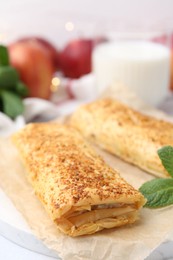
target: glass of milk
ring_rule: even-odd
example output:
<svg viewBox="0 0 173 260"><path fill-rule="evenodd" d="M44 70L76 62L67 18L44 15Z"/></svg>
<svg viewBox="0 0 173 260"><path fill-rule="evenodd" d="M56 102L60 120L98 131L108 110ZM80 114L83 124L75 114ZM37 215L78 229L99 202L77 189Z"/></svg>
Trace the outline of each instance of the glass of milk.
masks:
<svg viewBox="0 0 173 260"><path fill-rule="evenodd" d="M169 91L170 71L170 52L169 48L157 42L153 42L146 40L121 40L117 41L112 41L106 42L101 44L96 47L93 53L92 61L93 65L93 72L96 78L97 91L100 95L110 84L116 87L121 84L128 88L145 102L151 105L156 106L166 97Z"/></svg>

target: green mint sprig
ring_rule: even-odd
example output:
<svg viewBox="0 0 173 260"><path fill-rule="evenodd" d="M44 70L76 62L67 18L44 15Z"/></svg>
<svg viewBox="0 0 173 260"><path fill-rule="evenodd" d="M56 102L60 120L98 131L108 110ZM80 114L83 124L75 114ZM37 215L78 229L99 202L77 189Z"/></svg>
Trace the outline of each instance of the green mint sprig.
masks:
<svg viewBox="0 0 173 260"><path fill-rule="evenodd" d="M2 45L0 45L0 66L8 66L10 62L9 63L9 58L8 51L6 47Z"/></svg>
<svg viewBox="0 0 173 260"><path fill-rule="evenodd" d="M165 168L172 178L160 178L154 179L145 183L141 186L139 190L144 196L147 199L147 203L143 206L145 207L152 208L159 208L167 206L173 204L173 147L171 146L165 146L158 150L158 155L164 167Z"/></svg>
<svg viewBox="0 0 173 260"><path fill-rule="evenodd" d="M161 161L164 167L173 179L173 147L171 146L165 146L163 147L162 148L158 150L158 154Z"/></svg>
<svg viewBox="0 0 173 260"><path fill-rule="evenodd" d="M8 50L5 46L1 45L0 46L0 111L1 111L13 119L19 115L23 113L24 109L22 98L28 94L28 90L26 85L22 82L21 83L20 78L18 72L15 68L10 65Z"/></svg>

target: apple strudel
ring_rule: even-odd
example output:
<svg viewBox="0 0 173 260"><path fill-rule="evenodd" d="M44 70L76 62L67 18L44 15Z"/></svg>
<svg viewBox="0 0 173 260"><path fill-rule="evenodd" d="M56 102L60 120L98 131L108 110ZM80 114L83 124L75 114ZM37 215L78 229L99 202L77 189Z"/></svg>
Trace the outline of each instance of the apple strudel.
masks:
<svg viewBox="0 0 173 260"><path fill-rule="evenodd" d="M26 169L29 180L32 185L37 196L44 206L49 215L61 231L71 236L77 236L94 233L105 228L111 228L121 226L129 223L133 223L138 217L138 211L143 206L146 201L141 193L128 184L124 179L120 177L119 173L108 166L104 161L94 150L81 136L76 130L68 126L57 123L37 123L35 124L30 124L13 135L12 139L18 150L21 158Z"/></svg>
<svg viewBox="0 0 173 260"><path fill-rule="evenodd" d="M168 177L170 176L164 168L157 154L158 149L165 145L173 145L173 124L165 121L148 116L134 110L118 101L107 98L108 99L101 99L86 105L80 107L71 117L70 124L75 128L87 139L124 160L135 165L156 176L161 177Z"/></svg>

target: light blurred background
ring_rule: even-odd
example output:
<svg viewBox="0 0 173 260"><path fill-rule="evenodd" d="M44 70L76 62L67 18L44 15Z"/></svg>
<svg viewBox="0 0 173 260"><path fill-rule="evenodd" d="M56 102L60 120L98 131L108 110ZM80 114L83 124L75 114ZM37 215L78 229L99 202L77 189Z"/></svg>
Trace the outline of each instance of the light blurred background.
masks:
<svg viewBox="0 0 173 260"><path fill-rule="evenodd" d="M0 39L5 42L9 42L14 40L22 35L38 35L45 36L55 44L61 46L65 40L67 36L64 30L65 23L71 22L90 33L100 33L106 28L111 25L113 28L121 31L144 30L155 30L159 28L173 29L173 0L106 0L69 0L21 0L6 0L1 2L0 13Z"/></svg>
<svg viewBox="0 0 173 260"><path fill-rule="evenodd" d="M1 1L0 14L0 43L8 46L11 65L15 67L20 74L20 78L26 85L29 89L29 96L50 99L50 91L56 93L58 98L61 96L60 90L67 92L69 98L78 98L78 92L84 93L84 88L88 90L90 85L92 95L88 96L94 96L93 91L98 92L99 87L97 83L97 74L93 64L92 55L97 42L118 37L137 37L141 34L142 39L155 41L155 35L158 43L165 45L169 50L172 49L171 44L173 37L173 0L167 0L82 0L11 0ZM162 87L157 83L155 88L164 90L165 96L161 91L157 91L163 100L168 93L168 90L173 89L173 52L171 51L165 68L164 64L166 79ZM68 79L77 79L90 73L96 77L95 84L89 84L86 80L83 88L81 81L72 82L77 85L75 93L72 93L73 86ZM124 80L125 76L116 76L112 73L117 82L120 82L130 89L130 83ZM56 62L55 67L51 68L45 58L47 51L50 52L51 62ZM56 53L51 51L51 47L39 42L38 38L45 40L54 45ZM25 44L21 43L17 43L12 46L17 40L26 37L31 37L30 42ZM146 87L148 84L148 96L150 96L150 85L143 80L138 80L138 82L144 82L143 92L147 92ZM156 78L157 82L161 82L157 75L163 75L163 69L160 69L161 73L155 70ZM116 81L109 78L109 83L104 83L104 88ZM59 73L55 79L52 79L52 70ZM154 73L151 72L151 77L148 78L149 82L153 82ZM156 96L156 92L152 84L152 97ZM139 75L139 70L136 71L129 74ZM40 45L38 50L34 50L39 46L35 46L36 42ZM138 83L136 89L143 88ZM74 41L70 39L81 39L81 41ZM151 59L153 59L153 53L151 53ZM82 98L86 98L86 93ZM150 102L155 106L155 102ZM144 94L140 95L143 99ZM148 52L145 58L151 52ZM149 99L143 101L149 102ZM131 85L135 85L132 81ZM71 87L69 91L69 83ZM41 47L44 47L44 52ZM32 54L34 58L31 58ZM104 74L106 75L104 68ZM144 68L144 72L147 78Z"/></svg>

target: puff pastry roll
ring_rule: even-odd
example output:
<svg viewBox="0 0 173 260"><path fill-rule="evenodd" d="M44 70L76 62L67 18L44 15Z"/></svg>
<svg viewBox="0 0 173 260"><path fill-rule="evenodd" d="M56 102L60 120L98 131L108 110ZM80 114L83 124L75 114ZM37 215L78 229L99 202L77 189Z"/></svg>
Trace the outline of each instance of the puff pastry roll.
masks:
<svg viewBox="0 0 173 260"><path fill-rule="evenodd" d="M156 119L142 114L115 100L110 99L101 99L81 107L72 115L70 123L71 125L81 132L84 137L108 151L124 160L137 166L146 171L159 177L169 177L169 175L162 165L157 153L158 149L165 145L173 145L173 124L165 121Z"/></svg>
<svg viewBox="0 0 173 260"><path fill-rule="evenodd" d="M56 123L39 123L37 124L29 124L23 129L13 135L12 140L18 149L24 165L26 169L28 178L32 185L37 196L44 206L49 215L61 231L71 236L77 236L94 233L105 228L111 228L121 226L129 223L133 223L138 217L138 212L145 202L144 198L139 191L136 190L123 179L120 176L118 172L110 168L103 160L80 135L77 131L67 126Z"/></svg>

